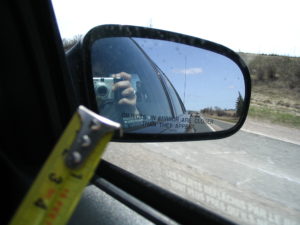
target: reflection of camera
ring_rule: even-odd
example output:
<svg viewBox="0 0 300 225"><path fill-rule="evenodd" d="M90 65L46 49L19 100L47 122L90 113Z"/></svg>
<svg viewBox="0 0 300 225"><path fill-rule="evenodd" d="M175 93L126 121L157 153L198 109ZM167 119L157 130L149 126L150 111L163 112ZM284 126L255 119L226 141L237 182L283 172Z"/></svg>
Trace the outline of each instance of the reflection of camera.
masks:
<svg viewBox="0 0 300 225"><path fill-rule="evenodd" d="M94 88L95 92L97 98L101 98L102 101L108 100L112 101L120 99L120 91L116 91L116 93L114 93L114 91L112 89L113 84L123 80L123 78L102 77L101 77L93 77Z"/></svg>

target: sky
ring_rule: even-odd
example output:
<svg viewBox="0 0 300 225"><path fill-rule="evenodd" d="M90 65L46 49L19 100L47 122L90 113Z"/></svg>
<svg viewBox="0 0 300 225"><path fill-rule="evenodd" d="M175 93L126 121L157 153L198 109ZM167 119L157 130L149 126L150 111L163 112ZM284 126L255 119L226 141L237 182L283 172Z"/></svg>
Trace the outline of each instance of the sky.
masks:
<svg viewBox="0 0 300 225"><path fill-rule="evenodd" d="M226 57L213 52L195 47L167 41L139 38L133 38L143 49L146 53L166 75L177 91L187 110L191 110L198 111L204 108L211 107L218 107L224 109L235 109L235 106L239 93L244 97L245 91L244 79L242 73L236 64Z"/></svg>
<svg viewBox="0 0 300 225"><path fill-rule="evenodd" d="M105 1L101 0L52 0L62 38L71 38L79 34L84 34L93 27L103 24L123 24L157 28L181 33L198 37L222 44L236 51L255 53L276 54L294 56L300 56L300 15L299 11L300 7L300 0L294 0L211 0L207 1L195 0L164 0L153 0L149 1L135 0L109 0Z"/></svg>

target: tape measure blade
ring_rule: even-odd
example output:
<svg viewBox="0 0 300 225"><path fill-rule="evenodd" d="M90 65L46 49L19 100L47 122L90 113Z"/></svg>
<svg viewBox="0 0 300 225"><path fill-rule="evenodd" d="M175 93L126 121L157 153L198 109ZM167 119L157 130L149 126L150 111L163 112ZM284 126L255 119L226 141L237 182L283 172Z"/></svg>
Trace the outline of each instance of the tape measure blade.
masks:
<svg viewBox="0 0 300 225"><path fill-rule="evenodd" d="M40 225L48 209L47 200L44 195L47 195L47 191L55 188L57 188L55 184L49 181L49 171L53 171L53 167L57 170L61 170L65 167L62 160L58 160L61 156L69 147L75 138L76 136L76 132L80 127L81 122L78 113L75 113L72 118L56 145L37 176L34 181L30 189L23 200L17 211L10 224L13 225L27 224ZM52 197L49 191L48 196Z"/></svg>
<svg viewBox="0 0 300 225"><path fill-rule="evenodd" d="M71 216L77 205L79 201L83 191L90 181L98 165L102 155L108 142L111 140L113 133L108 133L110 134L105 135L92 153L81 168L75 171L70 173L68 179L67 179L63 188L55 200L50 208L49 213L46 218L46 221L52 221L52 224L66 224ZM55 214L56 210L61 204L61 206L59 214L57 214L58 218L50 218L56 215ZM56 223L57 220L60 223Z"/></svg>
<svg viewBox="0 0 300 225"><path fill-rule="evenodd" d="M107 144L111 139L113 134L113 131L106 133L97 143L95 148L79 168L75 169L71 169L66 166L65 157L69 150L84 122L78 111L74 115L48 158L36 178L11 221L10 225L26 225L30 224L37 225L45 224L49 225L66 224L80 199L82 192L91 179L104 151Z"/></svg>

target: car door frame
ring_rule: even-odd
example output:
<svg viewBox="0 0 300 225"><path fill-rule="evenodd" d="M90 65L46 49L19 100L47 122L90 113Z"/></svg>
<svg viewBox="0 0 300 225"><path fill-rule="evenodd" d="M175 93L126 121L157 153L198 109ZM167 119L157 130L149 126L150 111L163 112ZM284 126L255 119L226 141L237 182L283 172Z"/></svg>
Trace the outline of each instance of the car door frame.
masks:
<svg viewBox="0 0 300 225"><path fill-rule="evenodd" d="M5 161L8 166L0 169L5 173L18 181L3 185L1 192L11 196L19 194L8 206L4 201L5 216L3 224L7 222L20 202L43 163L77 107L80 103L80 99L76 99L76 89L70 76L64 55L63 47L56 22L54 12L50 0L38 1L4 0L1 4L6 12L1 15L6 24L5 44L11 46L4 54L9 54L9 50L13 51L17 59L24 61L23 68L17 68L14 61L8 62L15 66L6 77L2 78L11 89L7 88L5 95L1 95L1 101L7 103L6 108L1 111L7 121L3 123L3 129L11 130L10 127L23 129L14 130L14 135L6 131L1 142L1 162ZM114 165L103 160L97 171L98 178L91 181L100 188L109 192L116 197L118 193L110 188L99 185L99 177L106 180L125 192L135 197L178 223L187 224L195 224L200 222L204 224L233 224L232 222L213 212L178 196ZM142 215L144 210L138 205L132 206L128 200L128 196L119 193L118 199ZM28 91L21 96L13 87L16 81L28 84ZM28 105L28 109L21 109L22 115L16 110L20 97L24 98L29 102L36 100L33 104ZM10 95L14 97L10 99L4 98ZM23 183L24 189L17 185ZM33 118L29 123L27 118Z"/></svg>

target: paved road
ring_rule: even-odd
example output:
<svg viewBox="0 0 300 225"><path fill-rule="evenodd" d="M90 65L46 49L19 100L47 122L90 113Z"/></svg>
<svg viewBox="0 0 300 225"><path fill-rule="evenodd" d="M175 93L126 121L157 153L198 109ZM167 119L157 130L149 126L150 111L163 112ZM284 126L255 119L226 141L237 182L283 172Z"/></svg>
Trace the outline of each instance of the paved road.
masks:
<svg viewBox="0 0 300 225"><path fill-rule="evenodd" d="M191 120L192 128L193 129L192 133L201 133L212 132L216 130L211 126L211 124L213 120L205 117L201 115L202 116L198 115L200 116L191 116Z"/></svg>
<svg viewBox="0 0 300 225"><path fill-rule="evenodd" d="M111 143L104 157L108 160L126 169L199 204L207 207L225 216L243 224L282 224L287 225L300 224L300 145L287 142L245 131L239 131L238 133L228 138L220 140L187 142L165 143L143 143L133 145L129 143Z"/></svg>
<svg viewBox="0 0 300 225"><path fill-rule="evenodd" d="M228 122L215 119L213 119L213 127L214 127L216 131L223 130L227 130L233 127L236 123L232 123Z"/></svg>

